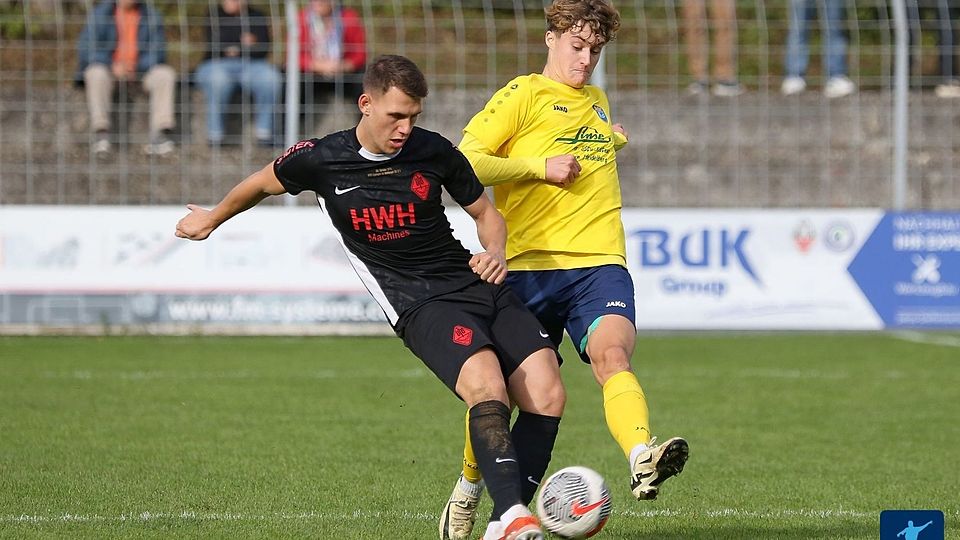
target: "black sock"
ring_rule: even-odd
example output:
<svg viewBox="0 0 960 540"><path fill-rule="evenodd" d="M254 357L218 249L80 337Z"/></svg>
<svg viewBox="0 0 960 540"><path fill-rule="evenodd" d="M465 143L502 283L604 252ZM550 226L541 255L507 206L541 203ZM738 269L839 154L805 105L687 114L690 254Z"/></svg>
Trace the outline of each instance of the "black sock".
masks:
<svg viewBox="0 0 960 540"><path fill-rule="evenodd" d="M521 502L521 491L519 471L519 460L509 431L510 411L506 405L498 401L486 401L474 405L470 410L469 428L472 447L480 469L494 504L493 515L498 519L509 508Z"/></svg>
<svg viewBox="0 0 960 540"><path fill-rule="evenodd" d="M520 411L517 419L514 423L511 434L518 457L521 482L521 495L523 503L529 505L533 499L539 484L542 480L550 461L553 448L557 435L561 418Z"/></svg>

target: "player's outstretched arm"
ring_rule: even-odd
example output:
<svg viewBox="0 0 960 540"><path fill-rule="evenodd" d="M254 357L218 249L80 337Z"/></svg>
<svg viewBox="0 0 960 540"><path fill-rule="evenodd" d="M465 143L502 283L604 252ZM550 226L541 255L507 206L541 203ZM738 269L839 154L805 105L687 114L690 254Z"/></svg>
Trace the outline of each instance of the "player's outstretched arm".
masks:
<svg viewBox="0 0 960 540"><path fill-rule="evenodd" d="M189 203L187 207L190 212L177 223L175 236L192 240L204 240L220 225L234 216L254 206L270 195L279 195L285 193L285 189L276 176L271 162L261 170L253 173L228 192L226 196L212 209L206 209Z"/></svg>
<svg viewBox="0 0 960 540"><path fill-rule="evenodd" d="M502 284L508 272L505 257L506 233L505 220L487 196L483 194L473 203L464 207L467 212L476 222L478 238L485 251L474 255L469 263L472 270L485 281L496 284Z"/></svg>

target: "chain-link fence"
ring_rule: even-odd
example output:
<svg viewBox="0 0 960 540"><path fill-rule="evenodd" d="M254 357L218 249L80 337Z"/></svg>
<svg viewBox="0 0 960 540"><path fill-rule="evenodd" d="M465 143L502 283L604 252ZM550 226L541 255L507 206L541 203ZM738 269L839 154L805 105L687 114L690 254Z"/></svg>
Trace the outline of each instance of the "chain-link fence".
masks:
<svg viewBox="0 0 960 540"><path fill-rule="evenodd" d="M895 31L891 8L881 0L730 0L728 10L723 0L620 0L623 28L605 51L601 81L610 95L614 118L631 133L631 143L618 155L625 205L685 207L890 207L893 203ZM98 142L83 88L75 84L81 32L96 4L89 0L0 0L0 204L211 204L242 177L271 160L284 141L351 127L357 115L347 95L306 99L298 133L285 135L286 116L283 90L276 101L271 145L258 141L254 100L242 91L227 114L226 130L235 139L211 145L204 94L194 74L208 49L204 29L217 0L158 0L150 3L162 18L167 63L176 72L173 147L171 152L153 152L148 107L141 84L118 85L109 127L110 152L96 152ZM341 6L354 10L362 21L368 58L385 53L406 54L420 65L432 86L420 124L458 142L461 128L495 90L517 74L541 71L545 57L542 0L347 0ZM959 208L960 95L954 53L960 40L955 0L906 0L910 32L906 208ZM284 76L289 36L297 18L287 16L287 1L249 1L266 15L272 43L268 60ZM805 43L810 53L801 81L788 76L800 65ZM804 22L810 30L806 40L798 29Z"/></svg>

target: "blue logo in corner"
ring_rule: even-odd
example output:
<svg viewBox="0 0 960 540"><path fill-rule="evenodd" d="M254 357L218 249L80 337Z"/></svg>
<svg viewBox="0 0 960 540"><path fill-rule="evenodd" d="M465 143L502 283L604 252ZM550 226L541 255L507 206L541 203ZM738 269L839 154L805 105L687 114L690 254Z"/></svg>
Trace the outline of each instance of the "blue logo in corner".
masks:
<svg viewBox="0 0 960 540"><path fill-rule="evenodd" d="M883 510L880 516L880 540L943 540L945 536L944 517L942 511L936 510Z"/></svg>

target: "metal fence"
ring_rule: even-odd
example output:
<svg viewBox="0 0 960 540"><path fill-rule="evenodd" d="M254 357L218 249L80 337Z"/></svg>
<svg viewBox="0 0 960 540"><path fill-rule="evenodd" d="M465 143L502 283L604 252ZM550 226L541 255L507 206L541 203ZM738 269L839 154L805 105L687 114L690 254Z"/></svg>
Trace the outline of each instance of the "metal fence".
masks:
<svg viewBox="0 0 960 540"><path fill-rule="evenodd" d="M895 201L894 74L896 65L894 11L882 0L809 0L820 15L810 20L810 61L804 93L782 94L792 1L736 0L732 27L735 77L743 89L716 96L709 87L697 87L690 69L689 30L700 21L710 39L723 35L722 15L710 9L723 2L698 0L619 0L623 23L616 40L605 49L602 82L609 94L614 118L631 132L631 143L618 155L625 205L643 207L891 207ZM112 139L120 143L107 157L92 154L93 136L83 90L74 86L77 38L94 3L88 0L0 0L0 204L210 204L248 173L268 162L280 150L256 146L249 123L252 113L248 100L238 100L234 129L241 135L236 146L207 145L202 93L189 81L206 47L202 31L212 0L154 0L166 26L167 62L178 74L174 152L161 156L143 153L148 140L145 98L134 86L118 97ZM391 52L410 56L425 72L432 87L420 125L458 141L461 128L494 91L516 75L541 70L545 57L541 0L346 0L363 18L368 56ZM905 152L902 156L906 208L960 208L960 134L960 91L938 63L942 51L952 54L957 46L949 40L957 26L955 0L906 0L910 28ZM824 95L827 76L820 56L830 27L825 13L834 1L843 7L842 30L847 39L847 75L857 88L852 94L833 98ZM294 136L299 139L351 126L357 116L353 104L335 98L306 104L306 122ZM288 1L248 1L270 15L273 44L271 60L279 69L286 65ZM718 47L714 39L707 40L711 62ZM285 123L278 119L278 139Z"/></svg>

